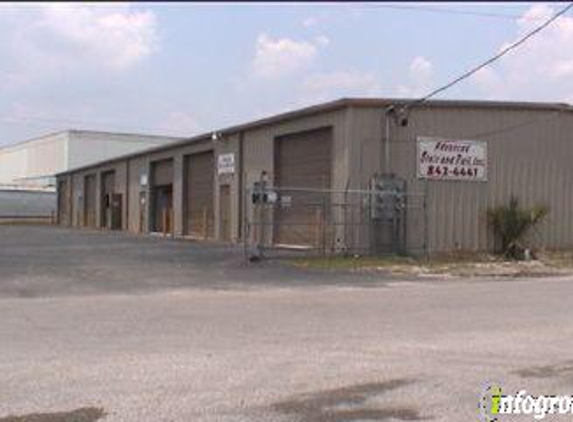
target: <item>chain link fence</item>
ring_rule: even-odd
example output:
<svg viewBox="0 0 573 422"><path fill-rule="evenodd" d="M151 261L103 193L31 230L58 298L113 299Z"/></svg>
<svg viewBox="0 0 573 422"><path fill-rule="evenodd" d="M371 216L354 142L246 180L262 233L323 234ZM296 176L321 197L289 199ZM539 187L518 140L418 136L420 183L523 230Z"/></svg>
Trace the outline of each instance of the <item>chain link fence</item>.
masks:
<svg viewBox="0 0 573 422"><path fill-rule="evenodd" d="M55 220L56 200L56 193L38 190L34 191L18 190L13 189L9 190L0 189L0 224L24 224L28 223L35 224L53 224Z"/></svg>
<svg viewBox="0 0 573 422"><path fill-rule="evenodd" d="M368 190L346 190L342 191L298 188L281 188L256 186L247 190L244 219L245 234L244 239L245 252L250 256L264 257L317 256L347 255L425 255L427 251L427 209L425 194L388 189L384 186L373 187Z"/></svg>

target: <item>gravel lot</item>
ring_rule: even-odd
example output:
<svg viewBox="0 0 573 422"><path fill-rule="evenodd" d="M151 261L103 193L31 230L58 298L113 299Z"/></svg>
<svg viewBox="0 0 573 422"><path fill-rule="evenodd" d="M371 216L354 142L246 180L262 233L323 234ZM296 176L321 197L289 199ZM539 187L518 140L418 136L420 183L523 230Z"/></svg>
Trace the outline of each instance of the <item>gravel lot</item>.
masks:
<svg viewBox="0 0 573 422"><path fill-rule="evenodd" d="M245 264L239 248L114 234L41 227L0 227L0 422L185 421L478 421L477 403L480 392L488 380L498 382L508 392L525 389L533 394L573 394L573 330L568 323L573 320L573 282L572 278L496 280L377 280L375 275L352 276L298 270L275 263ZM511 416L508 420L534 420L532 416ZM562 416L544 420L570 420Z"/></svg>

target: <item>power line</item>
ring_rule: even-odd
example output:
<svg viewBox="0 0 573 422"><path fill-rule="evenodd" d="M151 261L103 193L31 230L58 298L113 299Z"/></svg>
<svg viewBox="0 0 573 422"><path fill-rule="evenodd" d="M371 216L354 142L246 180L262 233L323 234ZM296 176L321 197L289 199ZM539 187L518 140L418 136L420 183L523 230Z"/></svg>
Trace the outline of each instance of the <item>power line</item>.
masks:
<svg viewBox="0 0 573 422"><path fill-rule="evenodd" d="M549 114L532 119L527 119L518 123L514 124L491 129L491 130L473 133L468 135L463 135L463 139L477 140L494 137L494 136L526 128L536 124L549 122L560 117L564 111L560 110L556 110ZM408 143L416 144L417 140L414 138L397 138L397 137L390 140L391 143L397 143L401 144ZM495 143L501 142L510 140L508 138L495 139Z"/></svg>
<svg viewBox="0 0 573 422"><path fill-rule="evenodd" d="M473 16L513 20L521 18L523 16L511 14L505 14L489 12L484 12L464 10L442 7L402 5L374 4L370 5L365 5L362 7L372 9L376 8L409 11L418 11L435 13L450 14Z"/></svg>
<svg viewBox="0 0 573 422"><path fill-rule="evenodd" d="M557 118L561 116L563 112L561 111L555 111L550 114L546 116L542 116L536 119L532 119L524 121L524 122L488 131L480 132L470 135L471 138L486 138L501 134L528 127L537 123L541 123L550 121Z"/></svg>
<svg viewBox="0 0 573 422"><path fill-rule="evenodd" d="M507 47L491 58L471 70L466 72L457 78L445 85L431 92L427 95L419 99L413 101L405 106L404 110L420 104L455 85L465 79L487 66L498 60L505 55L522 44L535 35L540 32L573 7L573 3L570 4L554 15L541 25L537 27L518 40Z"/></svg>

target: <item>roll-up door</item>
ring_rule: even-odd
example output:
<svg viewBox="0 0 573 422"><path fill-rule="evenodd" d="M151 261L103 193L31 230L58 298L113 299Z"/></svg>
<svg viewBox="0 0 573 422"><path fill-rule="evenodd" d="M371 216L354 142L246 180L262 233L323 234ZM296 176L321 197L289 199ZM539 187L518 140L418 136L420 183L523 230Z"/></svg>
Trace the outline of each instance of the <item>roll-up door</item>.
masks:
<svg viewBox="0 0 573 422"><path fill-rule="evenodd" d="M173 160L168 159L152 163L152 168L153 173L152 177L154 186L161 186L172 185L173 181Z"/></svg>
<svg viewBox="0 0 573 422"><path fill-rule="evenodd" d="M84 226L89 227L96 228L96 205L97 201L96 186L96 174L87 175L84 180Z"/></svg>
<svg viewBox="0 0 573 422"><path fill-rule="evenodd" d="M152 163L152 184L151 188L152 222L151 229L156 232L173 233L173 159L167 159Z"/></svg>
<svg viewBox="0 0 573 422"><path fill-rule="evenodd" d="M297 245L308 245L321 246L320 228L328 218L330 197L326 190L331 189L332 145L332 129L328 127L315 130L281 136L276 138L275 147L275 183L281 189L280 193L285 197L289 197L290 206L277 208L275 214L275 243ZM299 191L295 189L307 189L307 191ZM291 192L288 188L295 188Z"/></svg>
<svg viewBox="0 0 573 422"><path fill-rule="evenodd" d="M186 190L186 220L185 222L186 234L198 237L207 238L212 238L214 235L214 213L213 209L214 173L214 155L212 151L187 156L185 168Z"/></svg>
<svg viewBox="0 0 573 422"><path fill-rule="evenodd" d="M115 189L115 171L108 171L101 174L101 225L103 228L112 229L112 200Z"/></svg>

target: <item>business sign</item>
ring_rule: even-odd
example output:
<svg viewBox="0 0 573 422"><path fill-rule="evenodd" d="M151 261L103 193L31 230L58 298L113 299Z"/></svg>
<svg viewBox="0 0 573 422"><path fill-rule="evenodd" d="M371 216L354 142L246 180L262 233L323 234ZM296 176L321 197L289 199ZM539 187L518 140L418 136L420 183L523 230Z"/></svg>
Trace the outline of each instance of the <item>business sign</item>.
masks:
<svg viewBox="0 0 573 422"><path fill-rule="evenodd" d="M450 140L438 138L418 137L417 142L417 176L422 179L441 180L482 181L487 181L487 143L483 141Z"/></svg>
<svg viewBox="0 0 573 422"><path fill-rule="evenodd" d="M218 161L217 166L218 170L218 174L233 174L235 171L235 153L227 153L218 155Z"/></svg>

